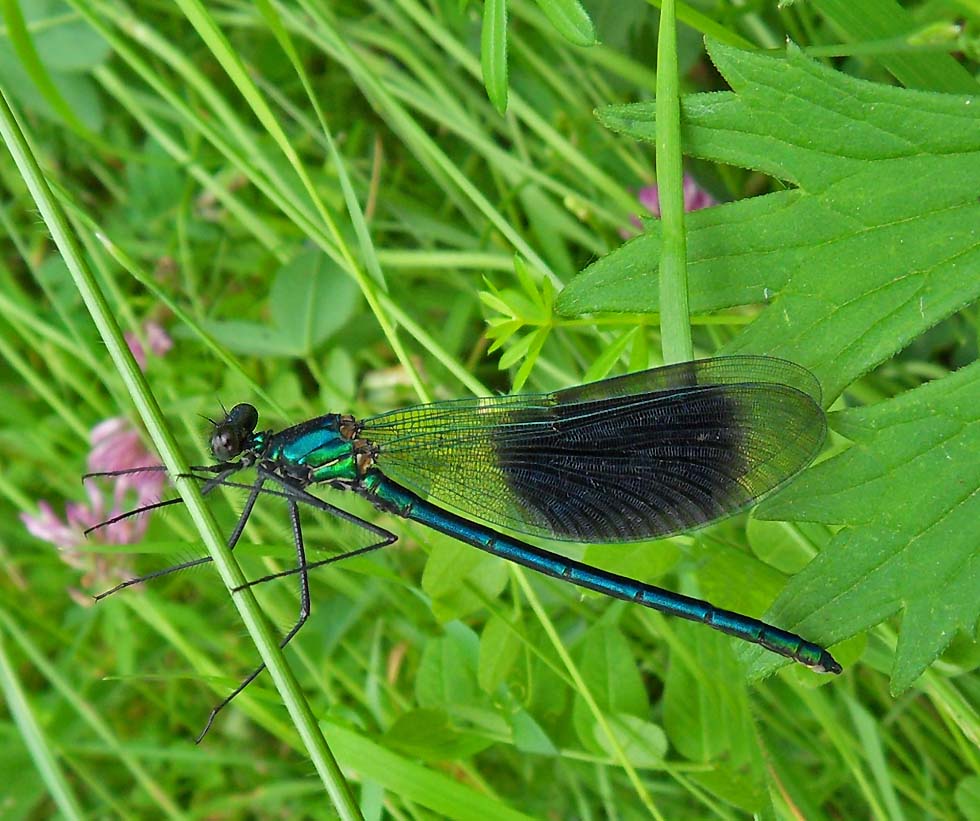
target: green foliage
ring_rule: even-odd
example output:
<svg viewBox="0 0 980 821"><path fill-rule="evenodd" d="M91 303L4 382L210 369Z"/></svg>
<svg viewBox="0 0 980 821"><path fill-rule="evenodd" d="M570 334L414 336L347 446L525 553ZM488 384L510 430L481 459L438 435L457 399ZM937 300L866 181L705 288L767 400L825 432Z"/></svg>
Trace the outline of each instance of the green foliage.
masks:
<svg viewBox="0 0 980 821"><path fill-rule="evenodd" d="M975 229L980 220L980 97L957 97L881 87L823 68L791 47L785 59L767 57L716 44L709 47L713 60L735 91L685 97L682 106L685 150L694 156L758 170L793 183L792 189L691 213L687 218L692 312L763 302L768 307L728 350L766 352L808 365L832 398L859 375L901 350L916 336L980 296L980 240ZM658 311L659 232L656 227L593 264L561 293L555 307L564 314L604 311ZM652 103L604 109L602 121L631 137L653 140L655 125Z"/></svg>
<svg viewBox="0 0 980 821"><path fill-rule="evenodd" d="M508 44L507 21L509 0L483 0L483 10L481 32L481 59L484 85L489 98L501 116L506 112L508 97ZM596 43L595 27L588 13L579 0L534 0L554 29L566 40L576 46L589 47Z"/></svg>
<svg viewBox="0 0 980 821"><path fill-rule="evenodd" d="M202 327L230 351L240 354L295 357L312 356L353 317L357 309L360 295L355 283L323 253L315 250L305 250L274 274L268 296L269 324L240 320L208 321Z"/></svg>
<svg viewBox="0 0 980 821"><path fill-rule="evenodd" d="M104 62L109 54L109 47L98 34L71 14L70 7L62 0L34 0L21 10L16 2L4 2L4 11L7 36L0 40L0 84L18 100L38 113L52 119L64 119L74 130L91 138L93 132L99 132L104 124L103 103L89 72Z"/></svg>
<svg viewBox="0 0 980 821"><path fill-rule="evenodd" d="M685 98L683 112L686 150L699 157L757 169L794 183L794 189L689 215L694 306L702 312L764 300L768 306L728 349L769 352L809 365L833 397L860 374L904 348L912 339L980 296L980 202L980 98L886 89L824 69L792 48L776 73L773 60L714 43L712 57L735 91ZM760 508L769 516L850 525L784 591L769 617L804 634L816 630L838 641L874 625L900 608L905 612L892 686L896 693L908 688L960 629L973 631L979 615L975 595L980 583L975 540L965 524L980 513L973 501L980 478L965 456L980 445L975 434L980 396L967 369L883 406L842 414L837 430L858 445L812 471L789 490ZM563 312L657 310L656 263L660 236L656 227L593 265L561 293L556 306ZM654 109L649 103L604 110L602 119L617 130L640 139L654 140ZM773 661L751 652L760 669L773 670ZM882 510L870 500L891 499L891 510Z"/></svg>
<svg viewBox="0 0 980 821"><path fill-rule="evenodd" d="M847 451L813 468L784 493L765 501L758 512L766 518L792 518L845 526L804 570L795 576L773 605L772 615L779 623L794 624L800 629L817 624L833 638L843 638L874 625L901 609L902 621L892 676L892 691L905 692L960 630L973 634L980 616L980 554L972 523L980 520L980 461L972 457L980 451L980 366L974 364L939 380L872 407L832 413L832 427L854 443Z"/></svg>

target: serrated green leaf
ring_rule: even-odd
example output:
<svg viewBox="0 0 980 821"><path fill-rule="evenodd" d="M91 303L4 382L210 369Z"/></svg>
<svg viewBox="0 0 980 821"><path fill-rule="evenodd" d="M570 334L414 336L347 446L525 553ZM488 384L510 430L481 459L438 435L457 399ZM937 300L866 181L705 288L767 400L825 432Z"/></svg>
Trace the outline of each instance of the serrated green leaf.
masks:
<svg viewBox="0 0 980 821"><path fill-rule="evenodd" d="M814 467L778 495L763 502L756 515L845 525L824 551L791 581L769 612L767 620L827 644L855 634L902 610L903 616L892 680L893 691L904 691L945 648L958 630L974 632L980 614L980 541L976 538L980 509L980 363L878 405L832 414L832 426L855 443L847 451ZM757 673L773 666L752 649L748 650Z"/></svg>
<svg viewBox="0 0 980 821"><path fill-rule="evenodd" d="M980 98L911 91L867 82L833 72L792 49L781 59L709 42L712 59L735 90L731 93L691 95L682 101L682 127L687 153L711 160L756 169L793 183L798 188L695 212L687 216L691 309L700 313L752 302L772 302L727 350L766 352L800 362L816 372L831 398L851 381L904 347L917 335L980 296L980 201ZM556 305L563 315L602 311L658 311L659 226L590 266L564 289ZM608 108L601 114L605 124L639 139L654 139L654 107L652 103Z"/></svg>

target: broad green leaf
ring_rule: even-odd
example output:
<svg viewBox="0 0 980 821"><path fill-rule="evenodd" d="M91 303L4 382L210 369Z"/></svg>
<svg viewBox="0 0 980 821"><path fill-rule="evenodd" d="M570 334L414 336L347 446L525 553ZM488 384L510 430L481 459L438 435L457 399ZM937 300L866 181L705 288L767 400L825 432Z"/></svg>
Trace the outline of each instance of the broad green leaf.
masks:
<svg viewBox="0 0 980 821"><path fill-rule="evenodd" d="M980 776L972 775L965 778L957 784L955 791L955 801L963 814L963 818L969 821L980 821Z"/></svg>
<svg viewBox="0 0 980 821"><path fill-rule="evenodd" d="M701 786L747 812L760 812L766 804L766 769L760 755L744 676L732 650L734 641L722 634L706 630L702 625L680 622L672 625L677 641L682 642L687 652L673 654L665 681L663 707L664 727L673 746L689 760L711 765L711 769L699 772L696 777Z"/></svg>
<svg viewBox="0 0 980 821"><path fill-rule="evenodd" d="M618 545L590 545L586 550L584 559L587 563L611 572L643 580L654 580L664 575L676 565L681 556L679 548L669 539L652 542L641 542Z"/></svg>
<svg viewBox="0 0 980 821"><path fill-rule="evenodd" d="M5 723L0 729L0 766L5 773L17 773L18 777L9 779L4 791L5 814L12 818L29 818L40 803L50 800L45 784L27 751L23 738L12 723Z"/></svg>
<svg viewBox="0 0 980 821"><path fill-rule="evenodd" d="M603 625L591 629L584 638L578 661L583 678L592 696L605 716L613 713L628 714L646 720L649 710L647 695L628 642L618 628ZM573 721L580 740L587 748L597 752L602 748L596 741L595 718L581 695L576 694L573 710Z"/></svg>
<svg viewBox="0 0 980 821"><path fill-rule="evenodd" d="M6 29L0 41L0 82L8 92L13 92L28 107L50 117L58 117L79 133L98 131L102 127L103 112L99 96L94 84L84 73L104 62L110 54L109 46L101 36L74 14L68 5L60 0L33 0L29 3L19 3L14 0L4 0L2 7Z"/></svg>
<svg viewBox="0 0 980 821"><path fill-rule="evenodd" d="M879 405L832 414L832 427L855 443L847 451L812 468L780 494L765 501L756 512L766 518L793 518L845 526L822 553L789 583L768 614L767 620L825 643L840 641L901 611L902 621L891 685L895 693L906 689L950 642L958 630L974 633L980 613L980 541L977 536L980 506L980 366L975 364ZM774 665L753 648L748 651L757 673L771 669Z"/></svg>
<svg viewBox="0 0 980 821"><path fill-rule="evenodd" d="M425 537L433 546L422 576L422 588L432 599L433 614L441 621L460 618L482 607L485 598L494 598L500 594L506 584L509 571L506 562L472 547L446 537L431 537Z"/></svg>
<svg viewBox="0 0 980 821"><path fill-rule="evenodd" d="M481 635L478 676L481 689L491 695L506 679L518 660L523 644L521 638L505 620L497 615L488 620Z"/></svg>
<svg viewBox="0 0 980 821"><path fill-rule="evenodd" d="M661 727L651 722L629 714L617 714L607 716L607 721L618 744L627 759L636 767L655 768L663 766L668 745L666 735ZM595 741L611 758L617 754L606 733L596 725L594 727Z"/></svg>
<svg viewBox="0 0 980 821"><path fill-rule="evenodd" d="M126 163L127 203L134 223L147 225L147 233L152 233L163 220L171 222L175 208L182 198L186 181L179 173L179 169L169 158L164 148L155 139L144 140L138 156Z"/></svg>
<svg viewBox="0 0 980 821"><path fill-rule="evenodd" d="M458 622L446 625L445 634L441 637L432 639L426 644L415 680L416 697L420 706L437 709L445 709L457 705L475 705L480 703L481 695L478 689L476 678L479 640L472 630Z"/></svg>
<svg viewBox="0 0 980 821"><path fill-rule="evenodd" d="M459 731L453 727L446 712L440 709L417 709L400 715L384 735L385 743L395 749L425 760L437 761L463 758L476 754L493 742L487 737Z"/></svg>
<svg viewBox="0 0 980 821"><path fill-rule="evenodd" d="M747 813L759 818L780 818L773 810L769 787L771 782L761 781L757 778L749 777L744 767L735 767L725 761L709 769L692 772L690 778L694 784Z"/></svg>
<svg viewBox="0 0 980 821"><path fill-rule="evenodd" d="M232 352L265 356L302 357L310 355L350 320L360 301L360 292L351 278L345 275L335 263L319 250L311 249L302 252L278 270L273 280L269 295L271 323L265 324L241 320L215 320L202 322L202 326Z"/></svg>
<svg viewBox="0 0 980 821"><path fill-rule="evenodd" d="M234 353L261 356L295 356L299 354L291 339L284 336L280 329L256 322L244 320L206 320L201 323L202 327L227 349Z"/></svg>
<svg viewBox="0 0 980 821"><path fill-rule="evenodd" d="M47 68L53 72L83 72L102 64L111 54L110 46L98 32L76 15L70 5L62 0L33 0L22 4L25 19L30 23L36 49Z"/></svg>
<svg viewBox="0 0 980 821"><path fill-rule="evenodd" d="M682 134L688 154L764 172L793 184L793 189L690 213L687 217L691 309L699 313L747 303L771 303L739 337L728 351L762 351L801 362L816 372L831 398L858 376L904 347L921 332L980 297L980 98L913 91L857 80L821 66L791 47L785 57L773 58L708 41L712 59L735 91L687 96L682 102ZM566 315L600 311L657 312L660 227L656 227L593 264L569 284L556 301L558 310ZM637 139L654 140L654 103L606 108L601 116L606 124Z"/></svg>
<svg viewBox="0 0 980 821"><path fill-rule="evenodd" d="M507 718L513 733L515 747L521 752L541 755L558 756L558 749L543 729L526 710L519 710Z"/></svg>
<svg viewBox="0 0 980 821"><path fill-rule="evenodd" d="M706 763L724 757L741 765L751 761L754 744L752 724L747 691L744 684L736 684L743 678L732 650L732 640L701 625L679 621L671 623L671 629L687 652L674 654L665 679L663 709L664 727L671 742L678 752L691 761Z"/></svg>
<svg viewBox="0 0 980 821"><path fill-rule="evenodd" d="M786 581L785 575L766 563L741 550L729 546L720 531L717 541L704 551L704 559L699 563L697 574L701 594L716 606L737 610L756 617L761 616L781 591Z"/></svg>
<svg viewBox="0 0 980 821"><path fill-rule="evenodd" d="M269 295L270 310L273 323L285 337L292 339L297 355L309 355L351 318L361 297L356 284L326 254L316 249L308 249L281 268L274 278Z"/></svg>
<svg viewBox="0 0 980 821"><path fill-rule="evenodd" d="M524 686L514 688L519 694L523 703L536 721L544 725L553 725L564 713L570 691L566 680L559 673L563 668L563 663L540 622L534 621L526 626L527 640L518 669L512 676L512 681L528 682Z"/></svg>

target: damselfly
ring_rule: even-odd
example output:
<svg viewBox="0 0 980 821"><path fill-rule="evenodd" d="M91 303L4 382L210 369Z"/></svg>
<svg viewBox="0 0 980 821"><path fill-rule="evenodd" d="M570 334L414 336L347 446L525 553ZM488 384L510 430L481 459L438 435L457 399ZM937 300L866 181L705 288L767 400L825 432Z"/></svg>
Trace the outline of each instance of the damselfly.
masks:
<svg viewBox="0 0 980 821"><path fill-rule="evenodd" d="M431 403L359 420L349 415L327 414L279 431L258 431L258 413L251 404L238 404L214 427L209 445L217 463L192 469L205 494L222 485L237 485L230 477L247 468L256 472L243 510L227 544L234 549L260 495L269 493L286 498L295 544L296 566L248 584L294 574L299 578L301 612L280 643L284 647L302 627L310 612L309 570L388 546L398 539L393 533L336 507L309 492L314 484L359 494L381 511L413 520L484 551L564 581L706 625L763 647L820 672L840 673L841 667L824 648L759 620L573 560L505 534L495 528L547 539L592 543L611 543L654 539L697 528L744 509L787 482L816 456L826 436L818 381L802 366L769 357L738 356L681 363L546 394L501 396ZM307 561L298 505L305 504L365 529L375 539L370 545L319 561ZM201 739L218 713L264 669L261 665L212 710ZM211 560L203 558L120 584L102 597L131 584ZM180 500L167 500L143 511Z"/></svg>

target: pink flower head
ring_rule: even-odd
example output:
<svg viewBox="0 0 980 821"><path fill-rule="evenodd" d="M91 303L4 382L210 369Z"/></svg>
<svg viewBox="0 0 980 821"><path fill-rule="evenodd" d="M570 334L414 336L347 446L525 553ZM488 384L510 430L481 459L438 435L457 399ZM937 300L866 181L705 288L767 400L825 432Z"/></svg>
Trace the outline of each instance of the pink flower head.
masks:
<svg viewBox="0 0 980 821"><path fill-rule="evenodd" d="M151 353L162 358L173 346L172 340L161 325L151 321L144 324L143 331ZM142 342L133 332L125 332L124 337L141 370L146 370L147 358Z"/></svg>
<svg viewBox="0 0 980 821"><path fill-rule="evenodd" d="M31 534L58 547L65 562L76 569L87 571L87 583L103 582L119 569L111 561L77 549L86 540L84 531L130 510L159 500L167 475L160 469L107 478L112 487L111 503L107 503L105 482L86 481L87 504L74 502L66 505L64 521L60 520L49 503L43 500L38 501L38 516L21 512L20 517ZM137 432L123 417L103 421L90 432L92 447L87 461L91 472L104 472L154 466L159 462L143 445ZM135 516L95 530L92 536L107 544L131 544L142 538L148 524L145 516Z"/></svg>
<svg viewBox="0 0 980 821"><path fill-rule="evenodd" d="M684 211L690 212L716 205L717 201L706 191L700 187L692 176L685 173L683 181ZM642 187L637 194L638 201L655 217L660 218L659 187L656 185ZM632 217L630 222L638 228L642 230L642 223L639 217ZM635 233L623 228L620 232L625 239L631 236Z"/></svg>

